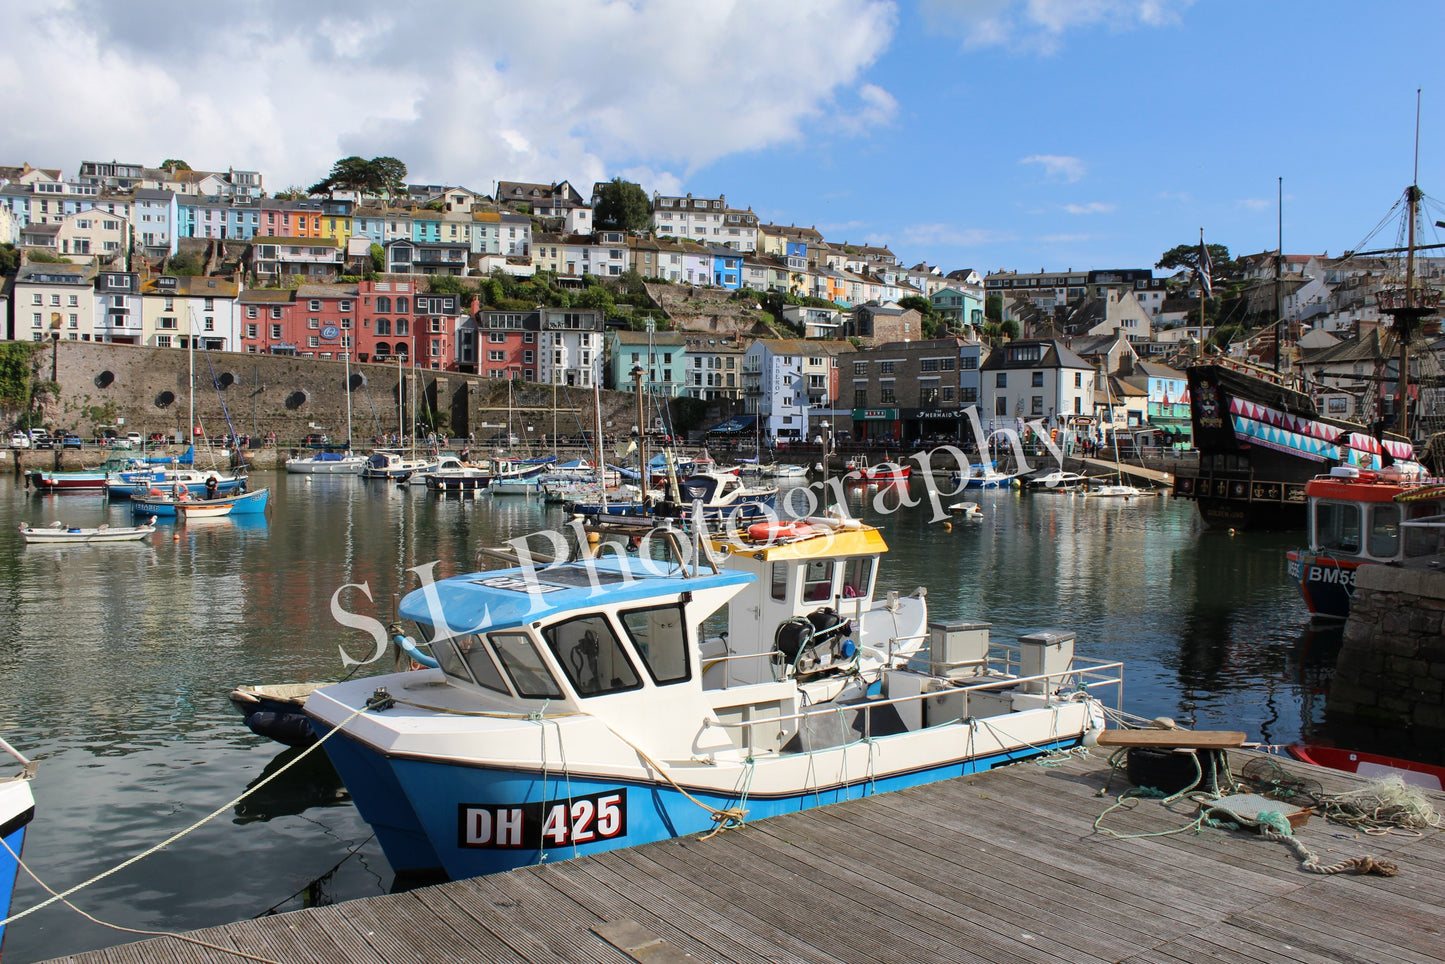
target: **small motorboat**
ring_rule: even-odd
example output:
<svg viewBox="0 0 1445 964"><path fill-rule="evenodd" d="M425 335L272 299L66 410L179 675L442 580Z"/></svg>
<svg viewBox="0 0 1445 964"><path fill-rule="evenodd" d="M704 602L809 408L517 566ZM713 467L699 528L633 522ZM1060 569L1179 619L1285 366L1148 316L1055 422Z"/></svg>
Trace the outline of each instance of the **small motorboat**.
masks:
<svg viewBox="0 0 1445 964"><path fill-rule="evenodd" d="M227 502L185 501L177 504L177 511L182 519L217 518L230 515L233 509L233 503Z"/></svg>
<svg viewBox="0 0 1445 964"><path fill-rule="evenodd" d="M155 531L157 521L153 515L145 525L126 527L112 527L106 524L91 528L65 526L63 522L57 521L44 528L34 528L24 523L19 527L25 542L31 544L95 543L138 541L144 539Z"/></svg>
<svg viewBox="0 0 1445 964"><path fill-rule="evenodd" d="M1078 473L1063 471L1055 471L1039 477L1029 479L1025 484L1026 489L1032 492L1074 492L1088 484L1089 477Z"/></svg>
<svg viewBox="0 0 1445 964"><path fill-rule="evenodd" d="M360 475L369 462L368 456L352 454L348 451L332 451L328 450L301 457L286 458L284 465L285 471L292 474L349 475Z"/></svg>
<svg viewBox="0 0 1445 964"><path fill-rule="evenodd" d="M317 737L303 709L304 703L313 691L328 683L310 682L304 683L238 686L229 696L231 703L243 715L245 724L253 733L292 747L308 746L316 741Z"/></svg>
<svg viewBox="0 0 1445 964"><path fill-rule="evenodd" d="M896 463L884 462L869 466L862 466L849 462L845 481L860 484L882 484L908 481L911 474L911 466Z"/></svg>
<svg viewBox="0 0 1445 964"><path fill-rule="evenodd" d="M1397 776L1407 784L1427 789L1440 790L1445 789L1445 766L1422 763L1375 754L1331 747L1292 743L1284 748L1290 756L1302 762L1372 778Z"/></svg>
<svg viewBox="0 0 1445 964"><path fill-rule="evenodd" d="M965 520L981 520L982 516L982 510L978 503L970 502L959 502L948 506L948 511L952 514L962 515Z"/></svg>
<svg viewBox="0 0 1445 964"><path fill-rule="evenodd" d="M1086 497L1097 498L1119 498L1126 499L1137 498L1147 493L1135 486L1119 483L1114 484L1102 484L1086 488L1083 493Z"/></svg>

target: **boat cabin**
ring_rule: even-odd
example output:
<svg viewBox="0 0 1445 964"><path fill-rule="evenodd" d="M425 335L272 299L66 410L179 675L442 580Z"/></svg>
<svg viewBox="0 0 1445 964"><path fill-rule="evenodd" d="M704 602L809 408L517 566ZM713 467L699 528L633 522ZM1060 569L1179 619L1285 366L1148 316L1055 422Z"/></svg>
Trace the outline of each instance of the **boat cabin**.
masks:
<svg viewBox="0 0 1445 964"><path fill-rule="evenodd" d="M1350 557L1368 561L1387 562L1437 555L1445 550L1445 486L1403 484L1375 473L1322 476L1308 483L1310 547L1314 552L1335 557Z"/></svg>

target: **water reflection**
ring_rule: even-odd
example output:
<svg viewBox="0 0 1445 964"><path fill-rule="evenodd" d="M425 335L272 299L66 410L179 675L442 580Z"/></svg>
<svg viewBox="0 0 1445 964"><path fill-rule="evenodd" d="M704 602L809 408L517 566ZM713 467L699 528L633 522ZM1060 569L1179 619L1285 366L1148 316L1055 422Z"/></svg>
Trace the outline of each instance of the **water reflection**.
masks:
<svg viewBox="0 0 1445 964"><path fill-rule="evenodd" d="M239 824L268 821L277 817L300 814L314 807L334 807L348 802L350 797L324 750L317 748L308 753L306 747L288 747L275 756L256 779L247 784L248 796L236 805L234 823Z"/></svg>

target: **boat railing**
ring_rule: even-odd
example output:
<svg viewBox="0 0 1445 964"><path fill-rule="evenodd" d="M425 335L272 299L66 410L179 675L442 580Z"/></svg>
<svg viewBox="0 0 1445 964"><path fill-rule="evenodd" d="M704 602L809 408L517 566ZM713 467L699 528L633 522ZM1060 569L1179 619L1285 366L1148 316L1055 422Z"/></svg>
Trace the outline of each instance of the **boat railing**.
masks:
<svg viewBox="0 0 1445 964"><path fill-rule="evenodd" d="M22 754L1 737L0 740L0 750L11 757L22 765L21 779L33 779L38 769L38 762L30 760Z"/></svg>
<svg viewBox="0 0 1445 964"><path fill-rule="evenodd" d="M981 676L979 682L966 684L957 679L944 689L927 689L897 697L870 698L858 702L813 704L795 713L754 717L735 721L709 720L706 727L738 732L740 738L733 744L750 755L778 751L777 732L788 723L797 724L789 732L801 730L805 721L845 713L862 713L862 728L859 741L873 740L873 714L877 709L906 707L912 704L921 705L941 695L996 693L1006 692L1033 697L1042 706L1045 700L1068 694L1071 699L1094 698L1111 705L1116 710L1122 710L1123 663L1076 657L1068 670L1020 677ZM919 728L927 729L966 721L962 719L945 719ZM754 726L768 734L755 745L753 740ZM1095 692L1113 690L1113 701L1106 700Z"/></svg>

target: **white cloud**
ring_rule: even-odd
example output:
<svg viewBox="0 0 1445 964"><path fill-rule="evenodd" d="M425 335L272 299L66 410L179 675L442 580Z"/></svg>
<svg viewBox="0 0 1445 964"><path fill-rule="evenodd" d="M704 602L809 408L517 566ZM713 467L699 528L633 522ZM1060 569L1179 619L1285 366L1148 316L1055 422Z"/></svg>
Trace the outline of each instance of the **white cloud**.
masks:
<svg viewBox="0 0 1445 964"><path fill-rule="evenodd" d="M902 232L903 243L916 247L944 246L973 247L1016 241L1016 236L988 229L962 227L944 223L925 223L905 227Z"/></svg>
<svg viewBox="0 0 1445 964"><path fill-rule="evenodd" d="M1117 205L1105 202L1090 202L1083 204L1064 204L1064 211L1073 215L1078 215L1110 213L1117 209Z"/></svg>
<svg viewBox="0 0 1445 964"><path fill-rule="evenodd" d="M1049 155L1031 155L1020 160L1019 164L1038 164L1044 168L1045 176L1051 180L1060 180L1072 183L1082 179L1087 167L1081 159L1069 156Z"/></svg>
<svg viewBox="0 0 1445 964"><path fill-rule="evenodd" d="M29 162L73 171L81 160L117 159L151 165L176 156L204 169L259 168L271 189L314 183L343 155L396 155L416 180L458 183L489 192L497 179L591 181L625 170L645 170L655 179L644 188L676 190L692 170L726 155L797 141L814 127L861 134L891 122L899 106L891 94L862 77L892 41L898 11L885 0L812 0L766 5L730 0L695 5L661 0L542 0L510 5L421 2L402 7L379 0L310 0L302 16L289 0L255 0L242 6L224 30L163 0L118 4L94 0L63 0L7 10L5 52L0 55L0 96L13 105L34 101L36 77L45 77L44 107L8 129L5 163ZM54 70L55 50L66 50L66 69Z"/></svg>
<svg viewBox="0 0 1445 964"><path fill-rule="evenodd" d="M961 36L965 47L1003 46L1019 51L1050 55L1061 49L1063 35L1072 30L1089 27L1102 27L1115 31L1179 24L1181 12L1193 4L1194 0L922 0L921 7L925 22L931 29Z"/></svg>

